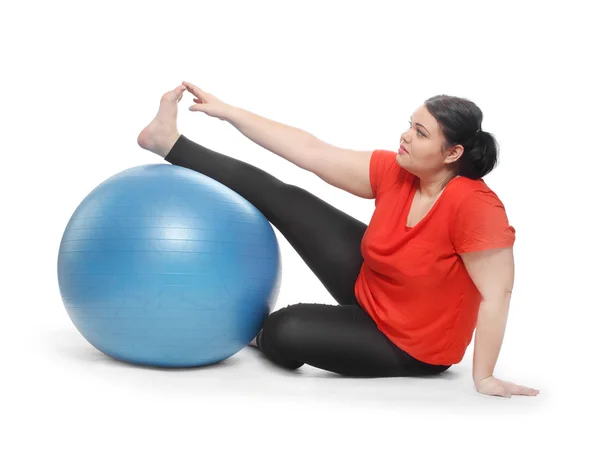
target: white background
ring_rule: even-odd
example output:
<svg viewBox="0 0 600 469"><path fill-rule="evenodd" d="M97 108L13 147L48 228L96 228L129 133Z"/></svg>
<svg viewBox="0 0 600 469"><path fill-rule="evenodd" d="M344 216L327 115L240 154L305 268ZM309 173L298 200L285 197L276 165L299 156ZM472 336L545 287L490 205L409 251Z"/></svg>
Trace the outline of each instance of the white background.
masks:
<svg viewBox="0 0 600 469"><path fill-rule="evenodd" d="M0 466L7 468L44 467L343 467L521 467L573 462L573 467L596 467L598 400L598 157L597 19L587 2L300 1L72 2L68 1L5 3L0 11L2 55L1 87L2 203L2 388ZM494 376L540 389L538 397L515 396L505 399L476 393L471 378L472 342L462 362L436 378L349 379L307 366L291 374L273 367L254 349L246 348L220 365L201 370L167 371L122 364L98 352L76 331L61 302L55 267L60 239L71 214L86 195L108 177L133 166L164 161L137 146L136 137L157 113L161 95L188 80L228 103L305 130L331 144L361 150L396 149L411 113L431 95L448 94L472 99L484 112L483 129L494 134L500 145L500 165L484 179L502 200L517 236L515 247L516 277L506 334ZM281 179L306 189L368 224L374 203L341 191L248 140L227 122L187 110L193 99L187 92L179 105L178 130L192 140L270 171ZM276 309L297 302L336 303L278 231L283 260L283 284Z"/></svg>

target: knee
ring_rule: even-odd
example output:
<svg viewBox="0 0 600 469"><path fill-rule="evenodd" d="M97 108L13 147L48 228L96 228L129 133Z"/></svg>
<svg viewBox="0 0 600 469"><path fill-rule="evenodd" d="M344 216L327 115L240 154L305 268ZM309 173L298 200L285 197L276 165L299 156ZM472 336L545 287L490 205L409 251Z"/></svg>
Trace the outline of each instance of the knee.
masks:
<svg viewBox="0 0 600 469"><path fill-rule="evenodd" d="M264 323L261 336L261 344L266 346L270 349L282 350L283 349L293 349L298 342L298 338L303 332L305 328L304 321L301 320L302 307L301 303L296 305L292 305L279 309L268 316Z"/></svg>

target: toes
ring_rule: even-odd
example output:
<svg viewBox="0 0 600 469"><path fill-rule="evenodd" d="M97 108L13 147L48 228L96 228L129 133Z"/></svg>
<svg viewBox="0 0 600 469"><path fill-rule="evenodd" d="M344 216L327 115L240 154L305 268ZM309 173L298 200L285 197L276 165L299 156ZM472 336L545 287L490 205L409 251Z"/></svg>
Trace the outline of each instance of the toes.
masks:
<svg viewBox="0 0 600 469"><path fill-rule="evenodd" d="M183 95L183 93L186 89L187 88L183 85L181 85L175 89L177 96L177 100L178 102L182 99Z"/></svg>
<svg viewBox="0 0 600 469"><path fill-rule="evenodd" d="M161 101L173 101L175 98L178 102L182 97L182 89L181 91L179 87L175 89L170 91L166 93L162 96Z"/></svg>

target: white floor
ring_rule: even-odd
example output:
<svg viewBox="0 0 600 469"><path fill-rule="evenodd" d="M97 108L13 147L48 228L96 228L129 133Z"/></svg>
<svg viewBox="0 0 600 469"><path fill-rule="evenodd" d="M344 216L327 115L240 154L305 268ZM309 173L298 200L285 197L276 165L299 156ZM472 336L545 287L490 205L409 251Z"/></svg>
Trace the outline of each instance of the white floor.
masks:
<svg viewBox="0 0 600 469"><path fill-rule="evenodd" d="M537 397L513 396L510 400L477 394L470 378L470 358L453 367L441 376L427 378L348 379L306 365L293 373L272 366L257 349L248 347L221 364L180 371L140 367L113 360L91 346L66 319L57 328L55 320L30 332L26 341L12 337L4 345L11 344L3 361L8 362L8 384L4 386L3 439L6 443L0 459L13 462L2 467L35 468L51 464L61 468L98 467L376 467L383 464L437 466L459 460L463 467L499 467L508 463L520 468L530 463L582 462L574 467L588 467L591 435L577 426L583 413L591 411L581 395L574 394L559 403L561 392L567 390L547 381L546 371L530 369L528 364L523 369L513 365L511 374L499 362L498 375L542 389ZM531 379L519 374L529 367ZM535 354L529 357L532 364L539 361Z"/></svg>

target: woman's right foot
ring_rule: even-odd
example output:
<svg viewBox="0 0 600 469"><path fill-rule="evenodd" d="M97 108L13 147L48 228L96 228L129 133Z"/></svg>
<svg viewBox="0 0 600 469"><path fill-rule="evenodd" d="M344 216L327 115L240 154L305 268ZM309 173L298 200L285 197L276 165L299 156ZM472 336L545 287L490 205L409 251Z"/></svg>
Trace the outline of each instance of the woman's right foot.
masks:
<svg viewBox="0 0 600 469"><path fill-rule="evenodd" d="M142 131L137 138L137 142L140 147L157 154L164 158L169 152L181 135L177 129L177 122L178 102L182 99L183 93L186 89L186 85L181 85L176 88L164 94L161 99L158 113L155 117Z"/></svg>

